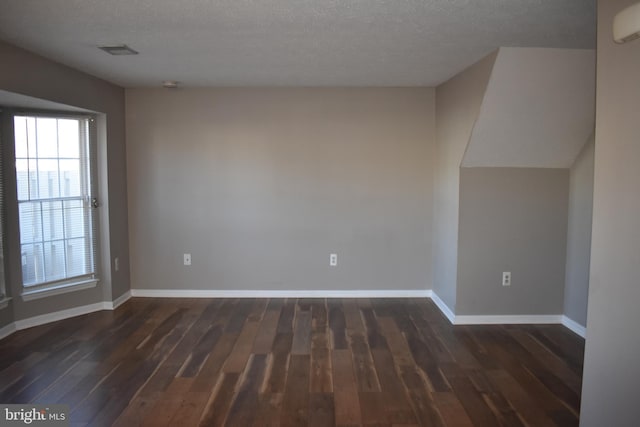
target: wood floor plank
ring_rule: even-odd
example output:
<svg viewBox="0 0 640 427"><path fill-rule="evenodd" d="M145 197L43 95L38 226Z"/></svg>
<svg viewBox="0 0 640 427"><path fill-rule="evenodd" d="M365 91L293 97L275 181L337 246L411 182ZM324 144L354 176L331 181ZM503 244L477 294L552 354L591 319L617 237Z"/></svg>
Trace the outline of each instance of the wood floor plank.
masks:
<svg viewBox="0 0 640 427"><path fill-rule="evenodd" d="M326 303L326 299L315 299L311 305L312 319L312 332L325 332L328 326L328 320Z"/></svg>
<svg viewBox="0 0 640 427"><path fill-rule="evenodd" d="M318 393L311 393L309 400L309 427L330 427L334 426L335 419L333 393L324 393L320 392Z"/></svg>
<svg viewBox="0 0 640 427"><path fill-rule="evenodd" d="M431 394L434 403L444 422L445 426L450 427L473 427L474 425L454 392L436 392Z"/></svg>
<svg viewBox="0 0 640 427"><path fill-rule="evenodd" d="M280 426L280 415L283 403L283 393L273 393L265 392L259 394L259 400L255 418L253 425L255 427L276 427Z"/></svg>
<svg viewBox="0 0 640 427"><path fill-rule="evenodd" d="M296 300L291 298L286 300L281 310L281 314L279 319L277 328L276 332L279 334L293 333L293 322L295 314Z"/></svg>
<svg viewBox="0 0 640 427"><path fill-rule="evenodd" d="M358 393L359 402L361 410L361 418L363 425L379 425L383 423L387 423L389 421L386 408L387 393L381 392L374 392L366 391Z"/></svg>
<svg viewBox="0 0 640 427"><path fill-rule="evenodd" d="M370 350L364 337L361 333L350 333L350 346L353 360L353 364L359 391L366 392L380 392L381 390L379 382L370 351Z"/></svg>
<svg viewBox="0 0 640 427"><path fill-rule="evenodd" d="M228 373L234 372L241 373L245 368L250 355L259 326L259 322L246 322L243 327L232 351L228 357L224 366L223 367L223 372Z"/></svg>
<svg viewBox="0 0 640 427"><path fill-rule="evenodd" d="M361 423L361 412L358 394L358 389L352 362L351 354L349 350L332 350L332 365L334 385L334 407L336 424L341 425L348 425L353 424L357 425Z"/></svg>
<svg viewBox="0 0 640 427"><path fill-rule="evenodd" d="M258 394L265 375L267 355L256 355L251 357L247 367L228 413L226 424L232 426L251 426L254 422L259 403L259 399Z"/></svg>
<svg viewBox="0 0 640 427"><path fill-rule="evenodd" d="M582 386L582 382L580 376L565 362L556 354L551 351L530 335L524 331L517 329L512 329L507 332L534 357L576 393L580 393Z"/></svg>
<svg viewBox="0 0 640 427"><path fill-rule="evenodd" d="M252 352L255 354L267 354L271 351L275 337L280 316L280 310L267 310L265 313L260 325L253 347Z"/></svg>
<svg viewBox="0 0 640 427"><path fill-rule="evenodd" d="M346 331L346 322L342 306L341 301L336 299L332 299L327 301L328 311L329 309L328 317L329 327L331 331L332 343L332 349L346 349L348 346Z"/></svg>
<svg viewBox="0 0 640 427"><path fill-rule="evenodd" d="M312 338L310 384L310 391L313 393L329 393L333 391L333 386L329 338L325 332L314 332Z"/></svg>
<svg viewBox="0 0 640 427"><path fill-rule="evenodd" d="M372 355L378 376L381 390L386 393L387 398L385 404L389 420L393 423L415 423L417 420L415 411L414 411L408 398L408 392L406 387L396 372L392 356L389 350L385 349L372 350Z"/></svg>
<svg viewBox="0 0 640 427"><path fill-rule="evenodd" d="M388 347L386 340L382 334L379 327L376 315L372 309L368 308L361 308L361 312L364 320L365 326L367 333L367 340L368 344L371 349L387 349Z"/></svg>
<svg viewBox="0 0 640 427"><path fill-rule="evenodd" d="M222 368L225 362L232 350L238 338L238 334L232 334L224 333L208 356L199 372L196 376L190 392L202 392L211 391Z"/></svg>
<svg viewBox="0 0 640 427"><path fill-rule="evenodd" d="M235 389L240 377L239 373L230 373L226 374L222 374L219 379L209 400L205 406L199 424L201 426L222 426L227 416L228 411L235 396Z"/></svg>
<svg viewBox="0 0 640 427"><path fill-rule="evenodd" d="M502 370L493 370L487 372L487 376L496 388L500 390L513 407L522 417L528 426L535 427L540 427L554 425L551 420L533 398L521 387L519 383L506 372Z"/></svg>
<svg viewBox="0 0 640 427"><path fill-rule="evenodd" d="M291 354L282 408L280 416L280 422L282 427L293 427L307 425L309 421L309 393L310 371L310 355L297 355Z"/></svg>
<svg viewBox="0 0 640 427"><path fill-rule="evenodd" d="M266 382L266 392L274 394L284 393L286 380L286 376L289 364L289 356L292 344L293 334L291 333L284 334L277 334L275 338L272 353L270 354L268 374L268 378Z"/></svg>
<svg viewBox="0 0 640 427"><path fill-rule="evenodd" d="M296 315L294 332L291 353L295 355L310 355L311 339L311 323L312 319L310 310L306 311L300 310Z"/></svg>
<svg viewBox="0 0 640 427"><path fill-rule="evenodd" d="M356 300L352 299L344 299L343 302L343 307L345 319L345 326L347 330L351 333L355 333L364 334L365 330L361 312Z"/></svg>

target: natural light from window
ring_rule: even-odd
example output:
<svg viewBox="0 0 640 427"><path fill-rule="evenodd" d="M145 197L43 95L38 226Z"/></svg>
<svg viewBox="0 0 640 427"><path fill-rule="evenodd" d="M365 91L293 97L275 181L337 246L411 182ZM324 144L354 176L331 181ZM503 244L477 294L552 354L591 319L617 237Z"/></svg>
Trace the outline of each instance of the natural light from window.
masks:
<svg viewBox="0 0 640 427"><path fill-rule="evenodd" d="M26 287L94 275L95 271L95 255L93 251L93 232L91 198L91 178L89 170L88 119L15 116L14 121L17 192L19 211L21 258L23 285Z"/></svg>

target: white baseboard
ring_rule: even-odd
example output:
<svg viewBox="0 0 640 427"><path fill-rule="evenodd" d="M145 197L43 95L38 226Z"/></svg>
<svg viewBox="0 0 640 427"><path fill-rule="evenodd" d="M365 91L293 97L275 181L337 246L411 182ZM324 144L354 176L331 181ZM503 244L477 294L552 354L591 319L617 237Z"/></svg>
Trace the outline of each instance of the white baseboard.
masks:
<svg viewBox="0 0 640 427"><path fill-rule="evenodd" d="M431 299L439 309L450 322L450 323L455 324L456 317L452 310L448 307L444 301L434 292L432 292Z"/></svg>
<svg viewBox="0 0 640 427"><path fill-rule="evenodd" d="M558 324L562 323L562 315L456 315L453 324L458 325L508 324Z"/></svg>
<svg viewBox="0 0 640 427"><path fill-rule="evenodd" d="M59 311L45 314L15 321L0 329L0 340L17 331L70 318L103 310L113 310L115 309L131 298L131 291L125 293L112 302L100 302Z"/></svg>
<svg viewBox="0 0 640 427"><path fill-rule="evenodd" d="M583 326L571 319L564 315L563 314L561 323L566 327L575 333L583 338L586 338L586 327Z"/></svg>
<svg viewBox="0 0 640 427"><path fill-rule="evenodd" d="M432 290L308 290L304 291L300 290L189 290L167 289L131 289L131 296L136 297L179 298L428 298L432 296Z"/></svg>
<svg viewBox="0 0 640 427"><path fill-rule="evenodd" d="M102 310L104 309L104 304L101 302L87 305L59 311L32 317L26 319L18 320L14 322L17 330L20 330L53 322L70 318Z"/></svg>
<svg viewBox="0 0 640 427"><path fill-rule="evenodd" d="M73 308L16 321L0 328L0 340L16 331L102 310L114 310L132 297L179 298L430 298L453 325L491 324L561 324L584 338L587 329L564 315L455 315L436 293L431 290L311 290L307 291L283 290L195 290L131 289L112 302L101 302Z"/></svg>
<svg viewBox="0 0 640 427"><path fill-rule="evenodd" d="M127 301L132 297L132 294L130 290L129 290L116 299L112 302L107 301L107 302L102 303L104 304L104 309L107 310L114 310Z"/></svg>
<svg viewBox="0 0 640 427"><path fill-rule="evenodd" d="M0 339L2 339L10 335L16 331L16 328L15 323L9 323L9 324L1 328L0 329Z"/></svg>

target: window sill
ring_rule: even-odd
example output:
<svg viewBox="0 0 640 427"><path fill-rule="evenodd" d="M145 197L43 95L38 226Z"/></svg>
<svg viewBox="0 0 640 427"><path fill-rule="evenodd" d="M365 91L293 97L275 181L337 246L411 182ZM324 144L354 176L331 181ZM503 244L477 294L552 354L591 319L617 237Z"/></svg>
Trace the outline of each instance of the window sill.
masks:
<svg viewBox="0 0 640 427"><path fill-rule="evenodd" d="M98 281L96 278L84 281L64 284L43 288L30 290L26 289L22 292L21 297L24 301L29 301L61 294L83 290L96 287Z"/></svg>
<svg viewBox="0 0 640 427"><path fill-rule="evenodd" d="M3 309L7 307L9 303L12 298L8 297L0 299L0 309Z"/></svg>

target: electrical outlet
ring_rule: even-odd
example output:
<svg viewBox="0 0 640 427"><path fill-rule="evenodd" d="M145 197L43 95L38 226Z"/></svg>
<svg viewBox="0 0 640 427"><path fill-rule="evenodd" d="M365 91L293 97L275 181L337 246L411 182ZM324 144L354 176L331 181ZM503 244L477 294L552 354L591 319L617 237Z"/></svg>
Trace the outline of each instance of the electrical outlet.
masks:
<svg viewBox="0 0 640 427"><path fill-rule="evenodd" d="M502 275L502 286L510 286L511 284L511 272L503 272Z"/></svg>
<svg viewBox="0 0 640 427"><path fill-rule="evenodd" d="M330 254L330 261L329 265L332 266L337 266L338 259L337 258L337 254Z"/></svg>
<svg viewBox="0 0 640 427"><path fill-rule="evenodd" d="M119 270L119 257L115 257L114 260L114 269L117 273Z"/></svg>
<svg viewBox="0 0 640 427"><path fill-rule="evenodd" d="M183 261L185 266L190 266L191 264L191 254L185 253L183 256Z"/></svg>

